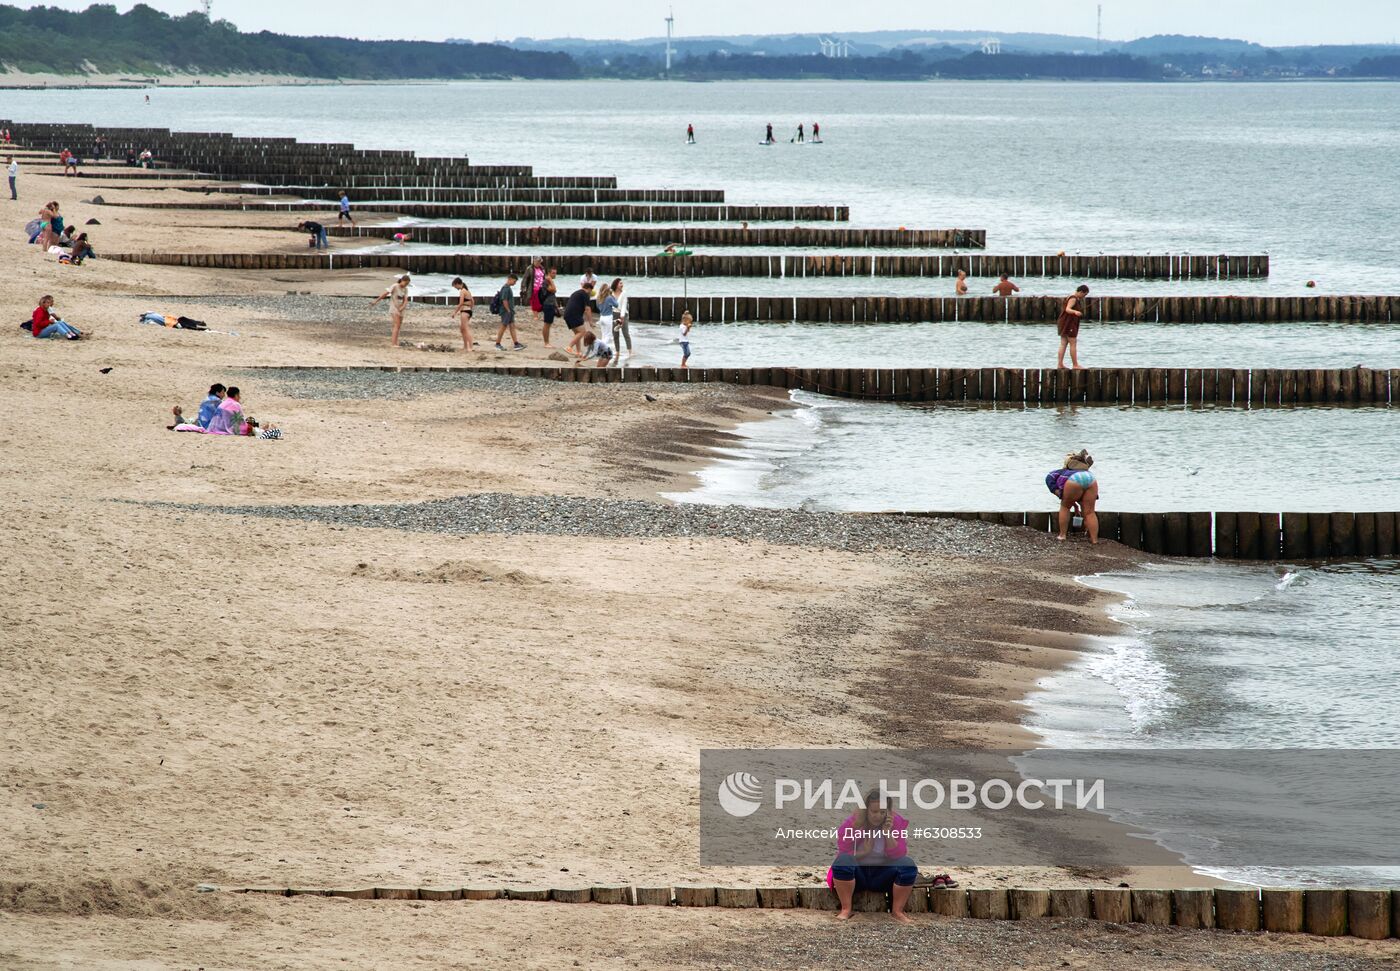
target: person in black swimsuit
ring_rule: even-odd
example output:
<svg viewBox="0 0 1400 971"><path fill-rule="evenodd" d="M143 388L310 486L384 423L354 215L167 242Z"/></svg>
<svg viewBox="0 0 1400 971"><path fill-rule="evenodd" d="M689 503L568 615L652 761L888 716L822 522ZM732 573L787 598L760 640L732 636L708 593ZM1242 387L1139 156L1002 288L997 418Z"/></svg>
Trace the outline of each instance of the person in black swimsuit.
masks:
<svg viewBox="0 0 1400 971"><path fill-rule="evenodd" d="M563 317L565 323L572 333L572 339L566 347L566 352L582 357L581 347L584 335L588 332L584 327L586 311L593 297L588 290L580 288L570 296L565 306Z"/></svg>

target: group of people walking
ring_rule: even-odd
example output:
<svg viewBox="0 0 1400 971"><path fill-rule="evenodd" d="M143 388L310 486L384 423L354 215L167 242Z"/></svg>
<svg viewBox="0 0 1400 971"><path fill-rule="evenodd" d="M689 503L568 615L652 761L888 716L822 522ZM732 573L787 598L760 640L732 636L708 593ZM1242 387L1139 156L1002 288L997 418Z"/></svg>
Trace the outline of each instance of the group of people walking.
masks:
<svg viewBox="0 0 1400 971"><path fill-rule="evenodd" d="M577 287L561 302L557 267L546 267L542 257L535 257L524 274L511 273L490 300L490 312L500 318L494 346L497 351L525 351L517 327L518 308L528 308L540 325L543 347L561 350L578 361L594 360L603 368L616 358L623 343L629 355L633 352L625 280L601 281L591 267L580 277ZM404 274L371 302L371 306L387 300L391 319L391 345L398 346L405 312L410 301L411 276ZM460 331L465 351L477 346L471 329L477 301L466 282L459 276L451 282L456 299L450 312ZM551 341L555 322L561 318L571 336L566 345L557 345Z"/></svg>

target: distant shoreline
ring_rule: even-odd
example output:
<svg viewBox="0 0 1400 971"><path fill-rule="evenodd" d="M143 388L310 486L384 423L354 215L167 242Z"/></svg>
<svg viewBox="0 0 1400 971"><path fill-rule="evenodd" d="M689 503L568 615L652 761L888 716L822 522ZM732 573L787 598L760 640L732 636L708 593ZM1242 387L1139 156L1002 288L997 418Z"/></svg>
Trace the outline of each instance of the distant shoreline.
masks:
<svg viewBox="0 0 1400 971"><path fill-rule="evenodd" d="M513 77L382 79L339 79L273 75L165 75L140 78L124 75L67 75L8 72L0 75L0 90L48 90L63 91L86 90L150 90L206 88L395 86L423 86L484 81L571 83L585 82L638 83L661 82L662 78L603 78L550 79ZM1400 80L1394 77L1276 78L1241 78L1211 77L1168 79L1100 78L947 78L935 77L915 79L859 78L673 78L671 83L684 84L781 83L867 83L879 84L962 83L1049 83L1157 85L1342 83L1395 82Z"/></svg>

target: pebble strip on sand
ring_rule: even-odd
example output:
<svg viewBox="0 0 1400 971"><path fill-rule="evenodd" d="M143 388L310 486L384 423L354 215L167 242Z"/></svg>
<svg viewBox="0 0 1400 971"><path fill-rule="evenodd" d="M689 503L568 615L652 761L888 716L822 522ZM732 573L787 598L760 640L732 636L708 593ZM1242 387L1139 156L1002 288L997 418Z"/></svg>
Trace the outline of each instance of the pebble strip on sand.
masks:
<svg viewBox="0 0 1400 971"><path fill-rule="evenodd" d="M536 395L547 392L558 393L560 384L536 379L484 373L392 372L361 370L286 370L266 368L248 368L237 371L246 387L263 381L275 392L291 398L325 400L406 400L426 395L447 394L463 391L493 392L524 395ZM637 388L627 389L635 396Z"/></svg>
<svg viewBox="0 0 1400 971"><path fill-rule="evenodd" d="M882 550L957 556L1008 557L1046 551L1052 541L1031 532L975 522L710 505L673 505L637 500L485 493L411 504L303 506L299 505L238 506L152 502L144 505L223 514L265 517L348 527L384 528L455 535L488 534L529 534L629 538L698 537L755 540L769 543L860 551Z"/></svg>

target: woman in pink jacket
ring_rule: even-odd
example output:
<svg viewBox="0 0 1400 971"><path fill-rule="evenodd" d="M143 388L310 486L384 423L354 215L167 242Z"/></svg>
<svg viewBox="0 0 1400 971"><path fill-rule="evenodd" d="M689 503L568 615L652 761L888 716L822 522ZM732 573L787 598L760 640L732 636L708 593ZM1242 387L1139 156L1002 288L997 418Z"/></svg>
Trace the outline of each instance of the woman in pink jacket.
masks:
<svg viewBox="0 0 1400 971"><path fill-rule="evenodd" d="M851 918L853 896L857 889L891 892L891 915L896 921L909 922L905 909L918 875L917 866L907 854L908 821L889 809L879 790L873 790L866 795L864 808L849 816L839 827L837 842L838 855L827 878L836 893L840 904L839 920Z"/></svg>

